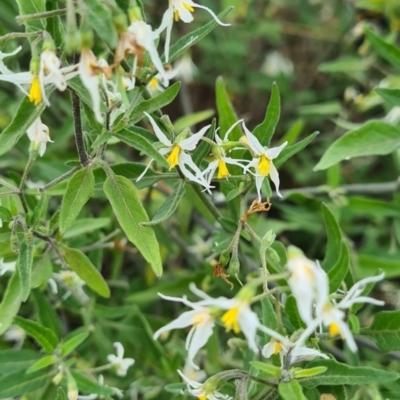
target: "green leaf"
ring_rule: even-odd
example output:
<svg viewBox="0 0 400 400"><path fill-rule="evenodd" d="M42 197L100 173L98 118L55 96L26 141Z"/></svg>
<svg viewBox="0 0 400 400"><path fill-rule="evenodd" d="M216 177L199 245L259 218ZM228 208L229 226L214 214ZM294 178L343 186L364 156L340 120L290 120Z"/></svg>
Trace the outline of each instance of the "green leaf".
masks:
<svg viewBox="0 0 400 400"><path fill-rule="evenodd" d="M137 133L137 129L143 129L134 127L129 129L124 129L114 134L115 137L132 147L140 151L156 161L161 165L165 167L169 167L169 166L165 158L153 147L152 143L139 134Z"/></svg>
<svg viewBox="0 0 400 400"><path fill-rule="evenodd" d="M100 384L88 378L84 375L77 371L71 370L72 377L74 378L78 387L80 391L84 393L95 394L106 396L115 394L112 388L104 385L100 385Z"/></svg>
<svg viewBox="0 0 400 400"><path fill-rule="evenodd" d="M71 227L67 230L63 236L64 239L72 238L98 230L107 227L111 224L111 218L83 218L75 221L74 222Z"/></svg>
<svg viewBox="0 0 400 400"><path fill-rule="evenodd" d="M288 382L280 382L278 388L279 393L281 396L283 400L307 400L303 393L302 388L298 381L296 380L292 380Z"/></svg>
<svg viewBox="0 0 400 400"><path fill-rule="evenodd" d="M21 290L21 298L24 303L30 294L31 282L32 271L33 257L33 247L31 242L30 242L25 238L20 244L20 245L17 263L17 267L16 268L20 278Z"/></svg>
<svg viewBox="0 0 400 400"><path fill-rule="evenodd" d="M63 234L72 224L84 206L90 198L94 190L95 180L93 172L91 168L87 167L76 172L69 181L67 188L62 201L59 220L59 225L60 233Z"/></svg>
<svg viewBox="0 0 400 400"><path fill-rule="evenodd" d="M345 364L339 363L333 360L316 360L306 365L307 368L313 368L319 366L323 366L328 368L326 372L320 375L309 378L301 379L301 385L305 387L315 387L321 385L352 385L373 384L389 382L396 380L399 376L397 373L381 369L377 369L370 367L356 367Z"/></svg>
<svg viewBox="0 0 400 400"><path fill-rule="evenodd" d="M136 106L132 112L129 117L129 125L133 125L140 121L144 116L143 112L146 112L150 114L171 103L175 98L179 92L181 86L181 82L176 82L173 84L164 91L156 95L149 100L145 100L141 102ZM117 124L117 126L112 130L118 131L125 126L124 117L121 121L121 124Z"/></svg>
<svg viewBox="0 0 400 400"><path fill-rule="evenodd" d="M400 275L399 264L398 259L398 255L394 257L381 257L373 255L367 254L358 254L358 268L356 272L356 276L360 278L368 277L374 275L377 269L381 269L385 273L385 277L388 278L399 277Z"/></svg>
<svg viewBox="0 0 400 400"><path fill-rule="evenodd" d="M46 106L42 103L38 106L36 106L32 103L31 103L27 97L24 97L11 123L3 131L0 135L0 155L7 153L15 146L18 141L25 133L35 120L40 116ZM47 93L48 97L52 91L48 89ZM19 1L23 2L26 0L21 0Z"/></svg>
<svg viewBox="0 0 400 400"><path fill-rule="evenodd" d="M218 122L220 129L220 134L222 138L229 129L238 119L230 101L228 94L226 91L224 81L222 77L218 77L216 83L216 101L218 113ZM238 124L230 133L230 140L234 141L238 141L242 135L242 130Z"/></svg>
<svg viewBox="0 0 400 400"><path fill-rule="evenodd" d="M210 109L209 109L201 111L192 113L193 114L185 115L177 119L173 124L174 131L178 133L182 131L187 128L190 128L197 124L202 122L210 118L214 115L214 110Z"/></svg>
<svg viewBox="0 0 400 400"><path fill-rule="evenodd" d="M287 315L292 325L297 329L305 328L305 324L304 323L300 317L297 306L296 300L292 294L290 294L287 299L285 305L285 312Z"/></svg>
<svg viewBox="0 0 400 400"><path fill-rule="evenodd" d="M110 297L110 290L106 282L100 272L96 268L85 254L79 250L70 248L61 243L58 243L59 249L62 255L70 267L90 288L101 296L106 298Z"/></svg>
<svg viewBox="0 0 400 400"><path fill-rule="evenodd" d="M313 170L322 170L334 165L343 160L347 160L356 157L374 155L385 155L390 153L400 147L400 130L390 124L380 121L369 121L358 129L348 132L331 144L317 165Z"/></svg>
<svg viewBox="0 0 400 400"><path fill-rule="evenodd" d="M14 319L14 323L24 330L27 334L35 339L41 346L46 352L51 352L55 350L58 344L58 339L54 332L38 323L21 317L17 315Z"/></svg>
<svg viewBox="0 0 400 400"><path fill-rule="evenodd" d="M270 377L279 378L281 374L281 368L276 366L258 361L250 361L250 365L255 368L261 371L262 371Z"/></svg>
<svg viewBox="0 0 400 400"><path fill-rule="evenodd" d="M181 181L177 187L171 195L167 197L167 198L156 213L150 222L139 223L143 226L147 227L156 225L166 220L173 215L177 208L182 198L186 191L185 188L185 181Z"/></svg>
<svg viewBox="0 0 400 400"><path fill-rule="evenodd" d="M280 154L274 162L275 167L278 168L286 161L293 156L305 148L319 133L320 132L315 132L310 135L304 139L298 142L293 145L285 147L281 152Z"/></svg>
<svg viewBox="0 0 400 400"><path fill-rule="evenodd" d="M31 374L22 373L19 371L5 375L0 378L0 398L5 398L21 396L21 395L29 393L46 385L55 374L55 372L50 370L41 370Z"/></svg>
<svg viewBox="0 0 400 400"><path fill-rule="evenodd" d="M149 262L157 276L161 276L162 272L162 264L159 246L154 232L152 228L144 227L139 224L142 222L150 222L147 214L137 194L136 188L129 180L124 177L116 175L109 175L104 184L104 191L111 204L112 208L121 227L127 236L130 242L136 246L146 260Z"/></svg>
<svg viewBox="0 0 400 400"><path fill-rule="evenodd" d="M67 398L64 391L62 387L60 387L62 386L58 387L55 400L67 400Z"/></svg>
<svg viewBox="0 0 400 400"><path fill-rule="evenodd" d="M3 222L7 222L11 221L13 217L8 209L2 206L0 206L0 218Z"/></svg>
<svg viewBox="0 0 400 400"><path fill-rule="evenodd" d="M37 352L29 349L8 349L0 351L0 374L9 374L14 372L28 369L32 365L37 361L40 356Z"/></svg>
<svg viewBox="0 0 400 400"><path fill-rule="evenodd" d="M334 215L328 206L324 203L322 203L321 207L327 234L327 244L325 252L325 257L322 263L322 266L325 271L329 271L336 263L341 249L342 236L340 228L338 223Z"/></svg>
<svg viewBox="0 0 400 400"><path fill-rule="evenodd" d="M38 289L33 289L32 293L35 305L36 313L39 323L40 323L47 328L51 329L57 336L59 339L61 336L61 325L60 320L53 306L49 301L45 295Z"/></svg>
<svg viewBox="0 0 400 400"><path fill-rule="evenodd" d="M1 323L0 328L0 334L4 333L9 327L12 324L14 317L18 312L22 301L21 296L21 287L19 275L16 271L12 276L9 281L0 306L0 319Z"/></svg>
<svg viewBox="0 0 400 400"><path fill-rule="evenodd" d="M103 41L108 44L109 47L113 48L117 45L118 37L112 18L112 13L110 12L110 8L106 6L102 0L85 0L85 8L78 8L78 10L82 10L82 16L88 23L96 32Z"/></svg>
<svg viewBox="0 0 400 400"><path fill-rule="evenodd" d="M46 11L46 0L16 0L19 10L19 15L23 16L23 15L39 13ZM41 30L45 30L46 26L44 19L31 19L23 23L26 25L26 31L31 32Z"/></svg>
<svg viewBox="0 0 400 400"><path fill-rule="evenodd" d="M381 97L390 104L397 107L400 106L400 89L393 89L375 88L375 90L378 94Z"/></svg>
<svg viewBox="0 0 400 400"><path fill-rule="evenodd" d="M274 306L269 298L266 298L261 301L262 317L262 323L266 326L267 326L271 329L275 330L278 329L278 325L277 316L275 311ZM269 335L265 334L264 340L268 342L270 338Z"/></svg>
<svg viewBox="0 0 400 400"><path fill-rule="evenodd" d="M400 217L400 207L395 204L379 200L368 198L353 196L348 198L348 202L347 207L355 214L366 215L370 215L374 217Z"/></svg>
<svg viewBox="0 0 400 400"><path fill-rule="evenodd" d="M63 343L61 347L61 356L64 357L68 355L73 351L82 343L88 338L89 334L89 332L84 332L74 336Z"/></svg>
<svg viewBox="0 0 400 400"><path fill-rule="evenodd" d="M190 49L190 48L207 35L215 28L220 25L212 18L211 21L199 28L193 31L182 37L175 43L170 47L169 58L168 62L170 63L181 56ZM220 13L217 17L221 20L225 19L223 18L235 7L229 7ZM163 63L165 63L165 56L162 56Z"/></svg>
<svg viewBox="0 0 400 400"><path fill-rule="evenodd" d="M361 334L371 337L376 343L380 350L385 353L392 351L400 350L400 310L395 311L383 311L376 313L373 321L370 327L361 330Z"/></svg>
<svg viewBox="0 0 400 400"><path fill-rule="evenodd" d="M253 133L258 139L263 146L269 146L277 125L279 121L280 115L280 98L279 87L274 81L272 85L271 95L270 99L263 122L254 129Z"/></svg>
<svg viewBox="0 0 400 400"><path fill-rule="evenodd" d="M26 372L28 374L38 371L47 367L55 363L57 359L55 356L56 355L49 355L40 359L29 368Z"/></svg>
<svg viewBox="0 0 400 400"><path fill-rule="evenodd" d="M196 165L200 165L201 161L209 154L211 145L207 142L202 140L195 149L192 154L192 158L194 162ZM215 139L214 138L214 135L216 123L216 119L214 117L210 128L204 136L211 140Z"/></svg>
<svg viewBox="0 0 400 400"><path fill-rule="evenodd" d="M383 58L390 63L398 70L400 63L400 51L397 46L389 43L384 40L376 34L370 29L365 29L365 34L367 38L371 45L378 54Z"/></svg>
<svg viewBox="0 0 400 400"><path fill-rule="evenodd" d="M326 372L327 368L328 367L322 366L317 367L295 370L294 373L294 377L296 378L300 378L316 376Z"/></svg>
<svg viewBox="0 0 400 400"><path fill-rule="evenodd" d="M339 289L349 270L350 266L350 252L347 244L342 241L340 247L340 252L338 256L337 261L328 272L330 293L334 293Z"/></svg>

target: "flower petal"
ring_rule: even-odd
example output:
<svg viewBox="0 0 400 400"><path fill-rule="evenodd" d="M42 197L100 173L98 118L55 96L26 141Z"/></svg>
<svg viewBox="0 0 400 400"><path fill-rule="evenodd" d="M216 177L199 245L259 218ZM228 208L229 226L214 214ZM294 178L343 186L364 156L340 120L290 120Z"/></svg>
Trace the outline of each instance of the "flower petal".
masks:
<svg viewBox="0 0 400 400"><path fill-rule="evenodd" d="M180 142L179 141L179 146L184 150L191 151L195 149L198 143L210 127L212 125L207 125L209 126L204 127L197 133L192 135L186 139L185 139Z"/></svg>
<svg viewBox="0 0 400 400"><path fill-rule="evenodd" d="M155 134L159 141L163 144L168 147L171 147L172 145L171 141L170 141L158 126L154 120L151 116L151 115L146 112L143 112L149 120L153 128Z"/></svg>
<svg viewBox="0 0 400 400"><path fill-rule="evenodd" d="M199 367L195 365L193 361L195 356L202 347L207 343L213 332L214 323L214 319L210 317L209 319L204 322L199 324L195 329L188 346L188 362L198 371Z"/></svg>
<svg viewBox="0 0 400 400"><path fill-rule="evenodd" d="M281 192L280 194L279 189L280 181L278 172L271 160L270 164L270 168L269 173L271 179L275 186L277 195L280 197L282 197Z"/></svg>
<svg viewBox="0 0 400 400"><path fill-rule="evenodd" d="M281 145L277 147L267 149L264 154L268 159L272 160L279 156L279 155L283 149L288 143L287 141Z"/></svg>
<svg viewBox="0 0 400 400"><path fill-rule="evenodd" d="M244 122L243 121L242 125L244 129L249 145L253 152L257 155L261 155L265 153L265 149L264 148L259 141L252 132L249 131Z"/></svg>

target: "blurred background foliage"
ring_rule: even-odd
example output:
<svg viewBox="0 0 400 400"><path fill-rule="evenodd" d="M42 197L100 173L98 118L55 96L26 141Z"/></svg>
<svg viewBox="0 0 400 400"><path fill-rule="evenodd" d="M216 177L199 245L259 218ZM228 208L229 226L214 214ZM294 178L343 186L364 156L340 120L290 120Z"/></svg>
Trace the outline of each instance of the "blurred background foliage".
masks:
<svg viewBox="0 0 400 400"><path fill-rule="evenodd" d="M229 15L230 28L219 27L192 49L190 56L197 68L192 79L187 78L177 99L164 110L173 122L188 113L216 109L215 80L222 75L237 114L251 129L263 119L273 81L279 85L282 103L281 120L274 138L274 144L288 140L290 144L317 130L321 133L307 148L285 163L280 172L282 189L300 189L287 195L283 202L274 198L272 210L265 216L249 221L255 231L261 235L273 228L282 243L295 245L303 249L309 258L324 259L326 236L321 210L321 201L330 204L339 220L352 254L352 271L356 278L371 275L380 267L391 277L400 278L400 199L397 182L400 171L400 154L398 150L385 157L365 157L343 162L324 171L312 171L328 146L346 131L369 119L383 119L398 126L400 120L400 109L393 109L374 92L376 86L400 88L400 76L371 49L363 34L363 24L370 24L377 33L398 44L400 10L399 1L303 0L203 0L202 4L218 12L231 5L236 7ZM82 344L81 350L93 364L101 363L112 350L112 342L118 340L124 343L127 355L137 359L124 381L126 387L137 379L132 388L147 398L172 398L162 390L166 379L176 380L174 371L180 367L185 352L172 341L164 347L151 339L151 332L167 322L178 310L158 300L157 292L178 296L187 293L189 282L194 282L204 289L218 288L218 293L231 294L229 287L220 278L213 278L213 251L219 249L227 238L214 224L214 220L195 198L189 188L174 217L155 228L162 247L165 274L158 282L149 267L118 231L104 247L90 249L91 245L118 229L110 208L106 206L100 180L104 179L102 171L97 171L98 190L69 232L71 247L83 248L108 281L113 294L110 300L100 299L84 308L71 296L61 304L55 297L50 301L70 331L82 325L95 326L91 336L97 349L93 355L93 342ZM74 143L68 91L52 95L51 106L45 110L42 120L49 126L53 141L43 158L36 161L29 178L35 184L48 182L70 169L77 157ZM0 159L0 173L18 181L28 157L29 140L24 137L11 152ZM15 113L22 95L13 85L0 81L0 129L7 126ZM14 0L1 0L0 35L24 29L14 20L18 12ZM21 43L23 52L6 59L7 66L14 70L29 70L30 47L24 40L8 41L2 51L10 51ZM221 344L215 334L207 346L206 367L233 365L232 349L226 351L224 359L217 359ZM151 199L149 214L153 215L172 188L162 182L157 190L146 188L140 192L145 201ZM118 144L107 148L107 158L116 162L139 161L143 158L131 148ZM257 268L257 251L245 240L241 252L242 278ZM145 0L148 22L154 27L158 26L168 1ZM175 23L174 40L208 21L211 17L202 10L196 10L194 24ZM390 304L399 305L400 299L393 284L381 296ZM7 242L0 242L0 256L7 260L14 257ZM62 193L50 198L49 218L59 205ZM107 57L110 53L97 37L96 52ZM381 362L380 356L365 349L372 364ZM34 303L23 305L22 315L29 316L33 311ZM46 0L52 6L64 6L62 1ZM121 387L120 383L109 377L107 384ZM346 355L348 363L357 364L355 356ZM0 347L7 348L11 345L0 339ZM224 201L217 197L216 201L224 211ZM0 282L3 290L8 280L3 277ZM83 358L79 361L83 367L89 362ZM92 128L85 122L86 132Z"/></svg>

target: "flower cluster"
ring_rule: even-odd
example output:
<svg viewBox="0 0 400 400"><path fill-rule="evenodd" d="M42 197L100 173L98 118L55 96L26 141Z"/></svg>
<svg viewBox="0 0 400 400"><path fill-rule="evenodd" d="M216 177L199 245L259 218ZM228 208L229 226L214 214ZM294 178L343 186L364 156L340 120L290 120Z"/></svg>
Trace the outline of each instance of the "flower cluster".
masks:
<svg viewBox="0 0 400 400"><path fill-rule="evenodd" d="M357 282L351 289L346 292L339 291L330 297L329 290L329 281L326 273L317 263L306 258L300 250L291 246L289 250L289 259L287 268L290 273L288 281L291 290L296 300L300 317L306 325L306 329L295 334L289 338L261 323L256 313L252 311L250 305L254 302L255 286L251 282L242 288L234 298L230 299L223 297L213 298L197 288L194 284L190 284L190 290L201 300L194 302L190 301L184 296L180 298L167 296L158 293L162 299L181 303L192 309L183 313L175 320L155 332L154 340L172 330L191 327L186 339L186 349L188 353L187 364L195 369L199 368L193 361L199 350L206 345L218 322L224 326L227 332L232 331L236 334L244 333L249 349L258 354L261 348L257 338L257 331L261 331L271 337L270 341L262 346L261 354L266 358L279 354L281 358L281 365L291 365L299 362L316 358L328 358L328 356L312 346L307 346L307 341L319 327L320 333L325 326L328 330L329 336L333 338L340 337L345 339L351 351L357 351L356 343L345 320L345 313L354 303L367 303L377 305L383 305L382 301L362 295L367 284L377 282L383 279L384 275L370 277ZM197 382L178 371L187 386L189 393L201 399L229 399L230 397L219 393L218 388L210 383L211 378L202 384ZM330 299L333 297L341 298L338 302Z"/></svg>

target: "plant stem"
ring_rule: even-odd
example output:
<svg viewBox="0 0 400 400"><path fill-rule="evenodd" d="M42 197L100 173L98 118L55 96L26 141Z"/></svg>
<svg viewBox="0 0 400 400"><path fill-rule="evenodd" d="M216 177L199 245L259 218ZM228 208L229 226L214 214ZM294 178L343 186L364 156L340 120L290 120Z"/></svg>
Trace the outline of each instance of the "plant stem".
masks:
<svg viewBox="0 0 400 400"><path fill-rule="evenodd" d="M21 38L28 38L36 36L40 36L43 35L43 31L37 31L33 32L14 32L4 35L0 37L0 43L9 40Z"/></svg>
<svg viewBox="0 0 400 400"><path fill-rule="evenodd" d="M202 201L217 221L221 218L222 218L222 214L220 212L215 206L213 202L207 197L198 184L193 184L192 186L194 190L198 196Z"/></svg>
<svg viewBox="0 0 400 400"><path fill-rule="evenodd" d="M25 213L28 213L28 209L24 195L24 191L23 190L26 180L34 162L37 156L37 151L29 151L29 158L24 170L21 180L18 194L21 200Z"/></svg>
<svg viewBox="0 0 400 400"><path fill-rule="evenodd" d="M47 190L55 185L60 182L66 179L80 169L80 168L81 167L77 166L52 181L41 188L39 188L39 190L41 193Z"/></svg>
<svg viewBox="0 0 400 400"><path fill-rule="evenodd" d="M22 24L26 22L26 21L39 19L44 18L49 18L57 16L64 15L65 14L67 10L66 8L62 8L62 9L55 10L37 13L18 16L16 18L17 23L21 25Z"/></svg>
<svg viewBox="0 0 400 400"><path fill-rule="evenodd" d="M75 141L81 166L87 166L90 162L86 149L83 133L82 126L81 117L80 100L76 92L71 89L70 88L73 117L74 121Z"/></svg>

